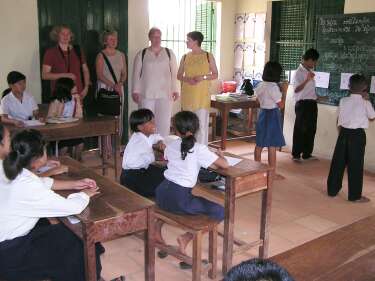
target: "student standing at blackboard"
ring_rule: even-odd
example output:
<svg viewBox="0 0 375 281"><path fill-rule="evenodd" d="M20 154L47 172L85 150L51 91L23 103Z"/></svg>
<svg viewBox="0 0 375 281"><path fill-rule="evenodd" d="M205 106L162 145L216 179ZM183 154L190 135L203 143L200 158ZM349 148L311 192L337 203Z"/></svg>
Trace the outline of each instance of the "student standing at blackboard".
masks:
<svg viewBox="0 0 375 281"><path fill-rule="evenodd" d="M307 160L316 159L311 154L313 150L316 130L317 118L318 110L316 101L317 97L315 90L315 83L313 70L319 58L319 52L312 48L306 51L302 58L302 62L299 66L292 81L292 86L293 84L295 94L294 95L296 101L295 108L296 117L295 122L293 136L293 143L292 152L293 160L297 161L301 161L301 153L303 160Z"/></svg>
<svg viewBox="0 0 375 281"><path fill-rule="evenodd" d="M359 74L355 74L350 77L349 84L350 96L341 99L338 110L338 125L340 129L333 156L327 183L327 191L329 196L336 196L342 187L342 183L345 167L347 167L348 181L348 187L349 191L348 196L349 201L362 203L371 201L366 197L362 195L364 157L366 141L366 134L364 129L368 128L369 120L375 120L375 112L373 106L368 99L368 84L365 77Z"/></svg>

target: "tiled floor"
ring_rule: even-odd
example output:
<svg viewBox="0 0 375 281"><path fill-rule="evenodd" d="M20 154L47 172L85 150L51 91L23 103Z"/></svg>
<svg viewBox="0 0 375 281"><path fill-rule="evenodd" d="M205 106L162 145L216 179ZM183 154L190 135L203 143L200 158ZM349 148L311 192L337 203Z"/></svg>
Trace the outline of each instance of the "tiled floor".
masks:
<svg viewBox="0 0 375 281"><path fill-rule="evenodd" d="M270 245L270 252L271 256L289 249L337 229L343 226L375 213L375 174L366 173L364 179L364 194L373 200L369 203L363 204L356 204L346 201L347 188L346 177L342 192L335 198L329 198L325 193L325 185L330 162L322 159L303 163L296 163L290 160L290 153L278 152L278 173L286 178L282 180L275 180L273 188L273 196L271 220ZM106 280L122 274L126 275L128 281L144 280L143 245L142 241L132 236L105 243L106 253L102 256L103 276ZM248 241L255 240L259 232L260 196L256 195L243 198L238 201L236 212L235 234L240 238ZM156 281L170 281L174 280L185 281L191 280L191 271L179 269L177 260L171 257L162 260L156 257ZM239 141L231 141L229 145L228 151L245 157L252 158L253 146L247 142ZM167 240L174 241L180 232L169 227L164 229ZM254 249L245 254L234 257L234 264L252 257L258 252ZM89 164L96 161L92 156L86 154L85 159ZM219 238L219 258L222 253L221 240ZM264 162L267 158L267 152L264 152ZM218 269L222 266L220 258Z"/></svg>

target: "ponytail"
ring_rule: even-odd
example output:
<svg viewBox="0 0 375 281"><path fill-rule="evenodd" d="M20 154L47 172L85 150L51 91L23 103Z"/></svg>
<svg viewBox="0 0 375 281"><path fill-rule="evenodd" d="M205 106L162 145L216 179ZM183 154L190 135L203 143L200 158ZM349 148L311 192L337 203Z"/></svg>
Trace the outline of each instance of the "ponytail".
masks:
<svg viewBox="0 0 375 281"><path fill-rule="evenodd" d="M14 180L22 170L23 168L21 164L22 160L22 159L18 153L19 152L13 151L8 154L8 156L4 159L3 164L4 172L6 176L9 180Z"/></svg>
<svg viewBox="0 0 375 281"><path fill-rule="evenodd" d="M181 156L182 160L186 160L185 159L188 153L192 153L191 149L193 148L196 141L195 137L192 135L187 135L189 136L182 137L181 148Z"/></svg>
<svg viewBox="0 0 375 281"><path fill-rule="evenodd" d="M5 89L2 93L2 98L3 98L11 92L11 90L12 89L9 88Z"/></svg>
<svg viewBox="0 0 375 281"><path fill-rule="evenodd" d="M11 151L3 161L3 167L5 175L9 180L14 180L21 172L23 168L29 168L32 161L43 156L45 151L45 143L40 132L33 129L21 131L14 136L11 142Z"/></svg>

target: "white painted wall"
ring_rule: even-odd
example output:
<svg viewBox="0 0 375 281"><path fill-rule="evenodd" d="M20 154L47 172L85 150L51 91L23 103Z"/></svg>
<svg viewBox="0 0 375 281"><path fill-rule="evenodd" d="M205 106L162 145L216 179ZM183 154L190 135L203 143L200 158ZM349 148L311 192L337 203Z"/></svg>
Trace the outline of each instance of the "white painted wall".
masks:
<svg viewBox="0 0 375 281"><path fill-rule="evenodd" d="M40 69L39 52L38 21L37 12L37 0L0 0L0 35L1 41L0 64L0 88L1 92L8 87L6 80L6 76L10 71L15 70L22 72L27 78L27 90L34 95L39 103L41 99Z"/></svg>

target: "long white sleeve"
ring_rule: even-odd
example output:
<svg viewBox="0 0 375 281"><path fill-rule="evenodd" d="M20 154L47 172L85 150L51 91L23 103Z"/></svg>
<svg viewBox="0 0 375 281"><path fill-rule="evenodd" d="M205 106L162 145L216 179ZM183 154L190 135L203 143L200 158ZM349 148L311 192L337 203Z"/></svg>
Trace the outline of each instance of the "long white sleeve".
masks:
<svg viewBox="0 0 375 281"><path fill-rule="evenodd" d="M135 93L141 93L141 74L142 64L141 55L141 51L137 53L137 54L135 57L133 66L132 87L132 92Z"/></svg>
<svg viewBox="0 0 375 281"><path fill-rule="evenodd" d="M171 78L171 91L172 93L176 92L178 93L180 92L179 85L177 78L177 72L178 70L176 57L172 50L170 50L171 59L170 60Z"/></svg>

